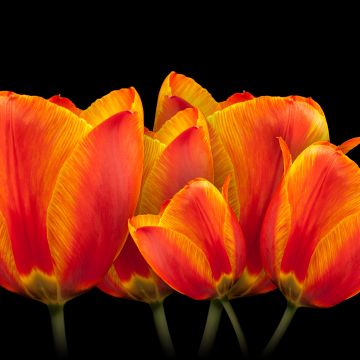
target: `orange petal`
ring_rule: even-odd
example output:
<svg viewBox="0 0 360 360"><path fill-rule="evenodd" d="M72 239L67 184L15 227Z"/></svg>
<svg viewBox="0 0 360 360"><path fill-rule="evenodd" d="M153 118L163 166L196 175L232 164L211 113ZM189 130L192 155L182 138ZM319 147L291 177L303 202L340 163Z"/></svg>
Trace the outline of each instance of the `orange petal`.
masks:
<svg viewBox="0 0 360 360"><path fill-rule="evenodd" d="M195 243L185 236L170 229L156 226L146 226L138 228L136 222L138 217L134 217L129 226L130 232L141 253L152 268L168 285L177 291L195 299L205 299L216 295L216 291L212 276L210 265L204 253Z"/></svg>
<svg viewBox="0 0 360 360"><path fill-rule="evenodd" d="M318 143L306 148L293 163L283 181L282 185L273 198L268 210L263 229L263 258L269 259L267 265L272 277L279 282L285 293L289 284L282 280L280 274L284 278L291 273L298 284L299 292L297 301L307 304L330 306L358 291L358 288L354 288L355 282L346 280L346 268L351 269L355 255L349 256L358 246L356 240L359 233L359 224L358 217L360 210L360 171L357 165L347 157L336 147L330 144ZM332 277L339 278L342 272L345 281L331 285L328 283ZM356 279L357 273L351 273Z"/></svg>
<svg viewBox="0 0 360 360"><path fill-rule="evenodd" d="M141 121L143 121L143 109L140 97L136 91L133 87L126 89L122 89L113 91L101 98L97 100L88 108L79 115L91 124L91 125L96 126L98 125L112 116L120 112L126 111L137 112L139 115Z"/></svg>
<svg viewBox="0 0 360 360"><path fill-rule="evenodd" d="M38 97L22 96L13 94L0 97L0 184L1 191L0 200L0 211L4 218L7 228L17 269L21 275L29 275L34 267L47 274L51 274L53 270L53 264L48 245L46 230L46 212L58 174L63 164L73 150L76 145L86 134L91 129L89 125L69 111L46 100Z"/></svg>
<svg viewBox="0 0 360 360"><path fill-rule="evenodd" d="M360 292L360 273L359 269L360 257L360 208L358 212L351 216L347 216L326 235L319 241L310 261L307 277L304 286L303 303L323 307L328 307L333 306Z"/></svg>
<svg viewBox="0 0 360 360"><path fill-rule="evenodd" d="M345 154L350 151L354 148L358 146L360 143L360 137L355 137L357 138L353 138L346 141L339 146L339 149Z"/></svg>
<svg viewBox="0 0 360 360"><path fill-rule="evenodd" d="M65 97L61 97L60 95L56 95L49 98L49 101L65 108L69 110L75 114L79 116L82 111L81 109L77 108L75 104L72 101Z"/></svg>
<svg viewBox="0 0 360 360"><path fill-rule="evenodd" d="M292 164L292 157L289 149L285 141L280 137L278 137L280 148L282 153L283 165L284 171L284 175L286 174Z"/></svg>
<svg viewBox="0 0 360 360"><path fill-rule="evenodd" d="M298 97L281 98L275 97L262 97L235 104L215 113L209 117L209 122L219 135L222 143L230 157L235 170L235 177L241 210L239 219L248 245L248 269L250 274L256 274L262 272L262 265L259 253L259 234L264 215L272 194L280 180L283 168L280 148L276 137L282 137L289 147L291 153L294 158L305 148L315 141L328 139L328 130L325 118L318 108L305 99Z"/></svg>
<svg viewBox="0 0 360 360"><path fill-rule="evenodd" d="M172 199L163 212L158 226L170 229L174 231L182 234L193 241L205 254L212 270L214 280L217 281L225 274L231 275L235 280L239 277L245 265L245 242L238 222L222 194L216 188L216 187L206 180L197 180L192 182L177 193Z"/></svg>
<svg viewBox="0 0 360 360"><path fill-rule="evenodd" d="M67 298L96 284L106 273L117 253L123 245L127 234L127 219L132 216L136 206L140 188L143 163L143 124L136 113L123 112L112 117L95 128L78 146L64 165L57 181L47 215L48 236L51 251L57 274L62 286L63 297Z"/></svg>
<svg viewBox="0 0 360 360"><path fill-rule="evenodd" d="M222 109L223 109L236 103L237 103L253 99L254 97L253 95L249 93L244 91L243 93L236 93L232 95L225 101L219 103L219 108Z"/></svg>
<svg viewBox="0 0 360 360"><path fill-rule="evenodd" d="M201 125L207 132L207 124L205 119L202 113L197 109L191 107L184 110L178 112L162 126L160 130L156 133L155 137L164 144L166 145L170 144L173 140L183 132L189 128L196 126L200 127Z"/></svg>
<svg viewBox="0 0 360 360"><path fill-rule="evenodd" d="M218 104L209 93L207 90L202 87L192 79L180 74L173 72L171 72L164 81L161 87L157 104L154 128L155 132L159 130L167 119L166 114L166 105L168 97L175 96L181 98L193 106L200 109L206 117L218 109Z"/></svg>
<svg viewBox="0 0 360 360"><path fill-rule="evenodd" d="M12 95L16 94L15 93L11 91L0 91L0 96L4 96L6 97Z"/></svg>
<svg viewBox="0 0 360 360"><path fill-rule="evenodd" d="M196 177L203 177L212 180L213 176L213 162L211 152L210 145L203 128L192 127L185 131L170 144L165 149L153 166L143 186L139 209L140 213L147 213L154 214L158 213L161 206L164 201L170 198L190 180Z"/></svg>
<svg viewBox="0 0 360 360"><path fill-rule="evenodd" d="M193 108L193 106L191 105L183 99L177 96L165 95L164 95L162 99L161 110L157 115L157 119L156 124L160 124L155 129L160 130L163 124L165 124L167 120L171 118L178 112L184 110L188 108Z"/></svg>

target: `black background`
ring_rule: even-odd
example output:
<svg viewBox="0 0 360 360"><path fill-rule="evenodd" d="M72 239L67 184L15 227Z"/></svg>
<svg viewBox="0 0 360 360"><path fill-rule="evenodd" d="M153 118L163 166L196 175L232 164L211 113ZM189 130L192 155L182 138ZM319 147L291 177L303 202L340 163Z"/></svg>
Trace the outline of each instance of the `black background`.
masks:
<svg viewBox="0 0 360 360"><path fill-rule="evenodd" d="M307 8L300 20L295 20L293 11L290 16L274 18L264 12L263 17L244 26L248 13L240 11L228 20L223 6L221 11L210 15L188 13L179 19L173 17L176 11L144 24L135 12L118 12L107 18L112 11L97 13L90 18L85 14L72 14L73 8L65 8L66 15L54 24L52 14L42 17L39 25L37 17L27 16L9 25L2 34L2 51L0 59L0 89L48 97L57 93L70 98L81 108L85 108L93 101L112 90L133 85L140 94L144 105L146 126L151 127L154 117L157 95L164 77L172 70L192 77L209 91L219 101L237 91L247 90L255 95L289 95L294 94L313 97L324 109L329 124L331 140L336 144L360 134L359 108L359 59L355 52L355 30L351 19L338 27L342 13L332 16ZM152 322L149 305L109 297L96 289L69 302L65 308L68 343L71 358L78 359L93 356L106 359L126 359L153 355L161 358L161 351ZM355 297L331 309L300 309L274 356L288 359L310 357L316 354L324 358L331 355L359 356L360 297ZM18 357L54 358L50 324L46 306L0 289L0 352ZM277 291L265 295L232 301L249 342L250 351L255 355L259 354L278 322L285 307L285 301ZM177 353L184 358L195 356L201 337L209 302L197 302L174 293L164 302ZM224 313L213 353L218 358L228 355L241 358L233 331ZM360 151L355 150L349 155L359 163ZM325 24L317 22L325 19Z"/></svg>

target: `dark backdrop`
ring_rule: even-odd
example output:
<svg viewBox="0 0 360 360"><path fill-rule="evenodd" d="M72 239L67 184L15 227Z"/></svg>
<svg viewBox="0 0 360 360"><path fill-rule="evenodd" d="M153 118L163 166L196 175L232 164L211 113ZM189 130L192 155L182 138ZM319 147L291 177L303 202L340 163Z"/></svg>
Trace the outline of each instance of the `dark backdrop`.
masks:
<svg viewBox="0 0 360 360"><path fill-rule="evenodd" d="M181 24L189 30L186 34L173 34L174 25L168 18L162 22L163 27L148 34L148 27L142 27L139 34L122 22L120 15L118 21L99 30L79 27L75 33L44 28L35 33L30 26L23 35L9 36L11 27L2 34L2 52L0 62L0 89L48 97L58 93L71 99L81 108L85 108L93 101L114 89L135 86L141 96L145 110L146 125L152 127L158 91L165 76L172 70L191 76L210 91L217 100L223 100L233 92L246 90L256 95L287 95L294 94L313 97L323 108L328 119L332 141L337 144L360 133L358 106L359 84L358 58L346 31L340 34L321 27L318 33L300 31L289 35L294 30L290 19L286 26L275 29L265 28L261 35L249 37L254 28L243 29L239 24L222 32L217 37L205 26L198 25L194 19L183 19ZM126 359L153 355L161 358L161 350L157 339L148 305L109 297L96 289L67 303L65 310L69 351L73 359L86 358L96 354L105 359ZM359 345L360 297L355 297L331 309L300 309L275 355L286 359L312 357L315 353L323 358L335 354L355 357L360 355ZM53 358L50 323L46 306L0 289L0 352L17 357ZM285 301L277 291L270 294L232 301L249 342L250 350L255 354L260 352L277 324L285 307ZM184 359L196 353L207 314L208 302L196 302L174 293L165 302L169 325L177 351ZM221 359L225 354L241 358L234 334L224 313L214 350L214 356ZM360 152L355 149L351 155L359 163ZM52 31L50 40L41 35ZM61 29L66 28L66 19ZM309 19L304 17L305 26ZM107 32L113 36L108 39Z"/></svg>

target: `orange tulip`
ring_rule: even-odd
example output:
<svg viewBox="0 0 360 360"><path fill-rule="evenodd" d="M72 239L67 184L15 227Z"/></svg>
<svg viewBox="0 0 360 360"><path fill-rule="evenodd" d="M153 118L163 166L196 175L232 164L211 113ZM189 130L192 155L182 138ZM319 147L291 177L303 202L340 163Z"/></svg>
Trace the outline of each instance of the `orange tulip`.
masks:
<svg viewBox="0 0 360 360"><path fill-rule="evenodd" d="M273 197L267 212L262 231L262 247L263 263L269 275L290 302L296 306L330 307L360 292L360 274L359 270L360 256L360 168L343 153L360 143L360 137L349 141L338 147L326 142L316 143L304 150L291 166L291 155L283 144L284 156L288 165L279 189Z"/></svg>
<svg viewBox="0 0 360 360"><path fill-rule="evenodd" d="M360 143L360 138L354 138L337 147L327 142L318 142L308 147L292 162L291 155L284 141L280 139L284 160L285 168L282 181L272 199L266 214L262 229L261 250L264 267L271 278L288 300L288 307L276 331L264 352L271 353L280 340L299 306L330 307L360 292L360 274L359 270L360 256L360 171L358 166L344 154Z"/></svg>
<svg viewBox="0 0 360 360"><path fill-rule="evenodd" d="M208 354L215 336L223 305L233 323L243 354L247 354L246 342L239 324L228 299L231 289L243 273L246 257L246 246L240 226L235 215L227 201L229 177L224 185L222 195L212 183L204 179L195 179L174 195L172 199L163 207L158 215L139 215L129 221L130 232L140 251L153 270L171 287L179 292L197 300L212 299L211 304L200 351L203 355Z"/></svg>
<svg viewBox="0 0 360 360"><path fill-rule="evenodd" d="M247 263L243 276L233 288L229 296L234 297L263 293L274 288L264 271L261 261L259 245L261 227L264 215L272 195L280 180L282 168L281 154L276 137L282 136L289 145L291 153L294 158L306 147L316 141L328 140L329 136L325 117L319 105L311 99L293 96L283 98L266 96L255 98L248 93L235 94L222 103L216 102L209 93L193 80L182 75L171 73L165 80L160 91L155 128L161 126L169 113L176 111L178 104L182 106L198 106L207 118L214 164L214 184L220 189L227 176L232 175L229 187L229 202L239 219L247 244Z"/></svg>
<svg viewBox="0 0 360 360"><path fill-rule="evenodd" d="M37 97L27 96L6 92L0 94L0 265L0 285L11 291L34 298L53 307L61 306L68 300L97 284L105 274L123 245L128 231L127 222L134 212L139 195L143 162L143 123L141 103L135 89L123 89L109 94L81 112L69 101L58 97L50 101Z"/></svg>
<svg viewBox="0 0 360 360"><path fill-rule="evenodd" d="M155 272L173 288L181 293L198 300L226 296L233 285L242 274L245 264L245 242L238 222L226 199L227 195L227 183L222 194L208 180L198 179L191 182L177 193L173 197L159 215L140 215L133 218L129 221L130 232L140 251Z"/></svg>
<svg viewBox="0 0 360 360"><path fill-rule="evenodd" d="M246 92L240 93L236 93L231 96L225 101L219 103L213 98L209 92L192 79L183 75L172 72L165 78L160 90L156 111L154 127L154 131L158 131L166 121L179 111L192 106L201 110L205 117L207 117L215 112L235 103L245 101L254 98L250 93Z"/></svg>

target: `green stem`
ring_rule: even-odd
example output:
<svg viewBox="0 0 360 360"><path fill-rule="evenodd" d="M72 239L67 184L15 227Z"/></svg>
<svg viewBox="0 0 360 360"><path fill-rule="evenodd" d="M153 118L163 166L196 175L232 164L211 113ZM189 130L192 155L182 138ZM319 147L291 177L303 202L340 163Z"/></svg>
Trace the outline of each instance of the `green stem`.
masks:
<svg viewBox="0 0 360 360"><path fill-rule="evenodd" d="M209 357L217 332L219 326L222 310L222 306L221 302L217 299L213 299L210 303L208 314L204 331L203 335L199 349L199 357Z"/></svg>
<svg viewBox="0 0 360 360"><path fill-rule="evenodd" d="M242 353L244 358L248 358L249 357L247 343L243 332L239 322L232 306L229 301L230 300L224 299L222 299L221 302L232 324L234 330L237 337L238 342L240 346L240 349Z"/></svg>
<svg viewBox="0 0 360 360"><path fill-rule="evenodd" d="M166 357L175 357L175 352L171 337L168 326L164 309L163 302L158 302L150 304L153 314L154 323L157 331L161 346Z"/></svg>
<svg viewBox="0 0 360 360"><path fill-rule="evenodd" d="M64 305L57 304L55 305L48 305L49 310L50 314L52 328L53 334L54 344L57 356L60 359L67 359L67 347L65 327L64 318Z"/></svg>
<svg viewBox="0 0 360 360"><path fill-rule="evenodd" d="M262 356L262 357L266 357L272 354L275 349L279 343L285 333L293 318L297 309L297 307L291 303L289 301L286 308L286 309L275 331L270 340L263 351Z"/></svg>

